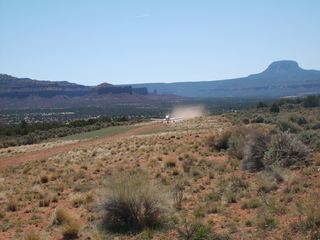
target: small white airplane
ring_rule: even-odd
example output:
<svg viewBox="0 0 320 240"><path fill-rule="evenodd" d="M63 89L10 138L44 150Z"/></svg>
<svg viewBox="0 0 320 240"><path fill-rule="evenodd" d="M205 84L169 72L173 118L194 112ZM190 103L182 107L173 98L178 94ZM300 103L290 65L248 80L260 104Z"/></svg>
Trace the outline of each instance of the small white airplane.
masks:
<svg viewBox="0 0 320 240"><path fill-rule="evenodd" d="M164 119L152 118L150 120L158 121L162 121L162 122L166 121L168 123L171 121L175 122L174 121L179 119L186 118L184 116L182 117L170 118L169 114L168 116L167 114L166 117Z"/></svg>

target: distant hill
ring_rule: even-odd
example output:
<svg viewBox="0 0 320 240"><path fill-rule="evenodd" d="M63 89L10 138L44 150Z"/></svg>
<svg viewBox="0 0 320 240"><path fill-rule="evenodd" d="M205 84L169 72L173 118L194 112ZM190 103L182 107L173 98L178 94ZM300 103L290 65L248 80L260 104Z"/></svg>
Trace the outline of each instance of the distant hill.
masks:
<svg viewBox="0 0 320 240"><path fill-rule="evenodd" d="M92 88L87 86L71 83L64 81L57 82L33 80L28 78L18 78L8 75L4 74L0 74L0 97L2 98L6 97L17 98L21 99L26 98L32 95L48 98L52 98L56 96L63 95L71 97L83 96L92 92Z"/></svg>
<svg viewBox="0 0 320 240"><path fill-rule="evenodd" d="M264 71L262 73L249 75L248 77L225 80L210 81L192 82L162 83L138 84L133 84L132 87L147 87L151 92L155 91L159 94L174 94L182 96L200 98L231 97L273 97L296 96L311 94L316 94L320 93L320 71L314 70L305 70L299 67L298 63L294 61L277 61L270 64L268 68Z"/></svg>
<svg viewBox="0 0 320 240"><path fill-rule="evenodd" d="M18 78L4 74L0 74L0 109L6 110L11 109L24 109L68 107L103 106L107 106L120 104L136 104L147 103L166 100L174 100L184 98L184 97L168 94L170 95L157 94L155 97L154 94L149 94L146 87L133 88L132 86L117 86L107 83L103 83L95 87L91 87L67 82L61 82L41 81L24 78Z"/></svg>
<svg viewBox="0 0 320 240"><path fill-rule="evenodd" d="M151 101L164 101L181 99L185 97L204 98L239 97L243 98L266 97L270 97L301 96L309 94L320 94L320 71L314 70L305 70L299 67L298 63L294 61L278 61L272 63L265 71L242 78L214 81L190 82L164 83L136 84L129 86L117 86L107 83L103 83L95 87L91 87L63 81L57 82L32 80L28 78L18 78L4 74L0 74L0 109L42 108L51 107L82 106L101 106L113 104L132 104L147 103Z"/></svg>
<svg viewBox="0 0 320 240"><path fill-rule="evenodd" d="M103 83L95 87L91 87L68 82L66 81L55 81L57 82L45 81L34 80L27 78L18 78L8 75L4 74L0 74L0 98L6 97L23 99L33 95L47 98L51 98L63 95L69 97L80 97L96 92L100 94L116 93L128 93L131 95L134 93L141 95L148 95L148 91L146 87L133 88L132 86L117 86L107 83Z"/></svg>

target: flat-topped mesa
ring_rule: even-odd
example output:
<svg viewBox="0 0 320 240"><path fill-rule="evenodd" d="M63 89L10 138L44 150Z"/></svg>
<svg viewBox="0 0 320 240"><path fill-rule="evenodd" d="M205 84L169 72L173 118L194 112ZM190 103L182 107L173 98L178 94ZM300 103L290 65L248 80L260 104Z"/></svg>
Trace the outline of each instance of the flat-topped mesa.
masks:
<svg viewBox="0 0 320 240"><path fill-rule="evenodd" d="M117 86L110 84L106 83L102 83L94 88L93 92L97 92L99 94L106 94L111 93L115 94L124 93L129 93L131 96L133 92L132 87L133 86Z"/></svg>
<svg viewBox="0 0 320 240"><path fill-rule="evenodd" d="M274 62L271 64L269 66L264 72L269 73L285 73L293 71L302 70L299 66L297 62L295 61L287 60L283 60L285 61L278 61Z"/></svg>
<svg viewBox="0 0 320 240"><path fill-rule="evenodd" d="M93 92L97 92L99 94L106 94L111 93L115 94L124 93L128 93L131 95L134 93L141 95L148 95L148 91L146 87L134 88L131 86L118 86L107 83L102 83L94 88L93 91Z"/></svg>

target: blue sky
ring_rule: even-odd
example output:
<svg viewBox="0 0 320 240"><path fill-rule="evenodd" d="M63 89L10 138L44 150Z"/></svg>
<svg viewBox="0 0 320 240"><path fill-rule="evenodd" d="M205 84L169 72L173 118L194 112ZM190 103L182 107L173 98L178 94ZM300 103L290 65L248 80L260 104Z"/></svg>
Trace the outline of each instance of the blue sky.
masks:
<svg viewBox="0 0 320 240"><path fill-rule="evenodd" d="M0 73L40 80L67 81L87 85L97 85L103 82L115 84L220 80L247 76L265 70L273 61L284 60L296 60L303 69L320 69L320 0L270 0L266 1L252 0L228 0L224 1L206 0L195 1L187 0L145 0L25 0L0 0Z"/></svg>

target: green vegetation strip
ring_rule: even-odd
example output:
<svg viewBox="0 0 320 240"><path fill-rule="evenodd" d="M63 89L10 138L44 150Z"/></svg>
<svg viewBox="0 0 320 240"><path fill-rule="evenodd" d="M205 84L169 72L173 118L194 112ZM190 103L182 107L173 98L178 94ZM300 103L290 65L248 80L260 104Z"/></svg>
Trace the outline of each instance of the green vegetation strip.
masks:
<svg viewBox="0 0 320 240"><path fill-rule="evenodd" d="M139 127L140 126L113 126L115 127L110 127L94 131L82 133L64 137L52 139L49 141L48 142L52 141L51 142L59 140L65 141L70 140L82 140L86 139L95 138L97 137L100 138L112 136L123 133L125 132Z"/></svg>
<svg viewBox="0 0 320 240"><path fill-rule="evenodd" d="M165 132L167 131L167 127L163 126L157 126L159 127L155 127L151 129L144 131L137 135L143 135L152 134L156 134L160 133Z"/></svg>

